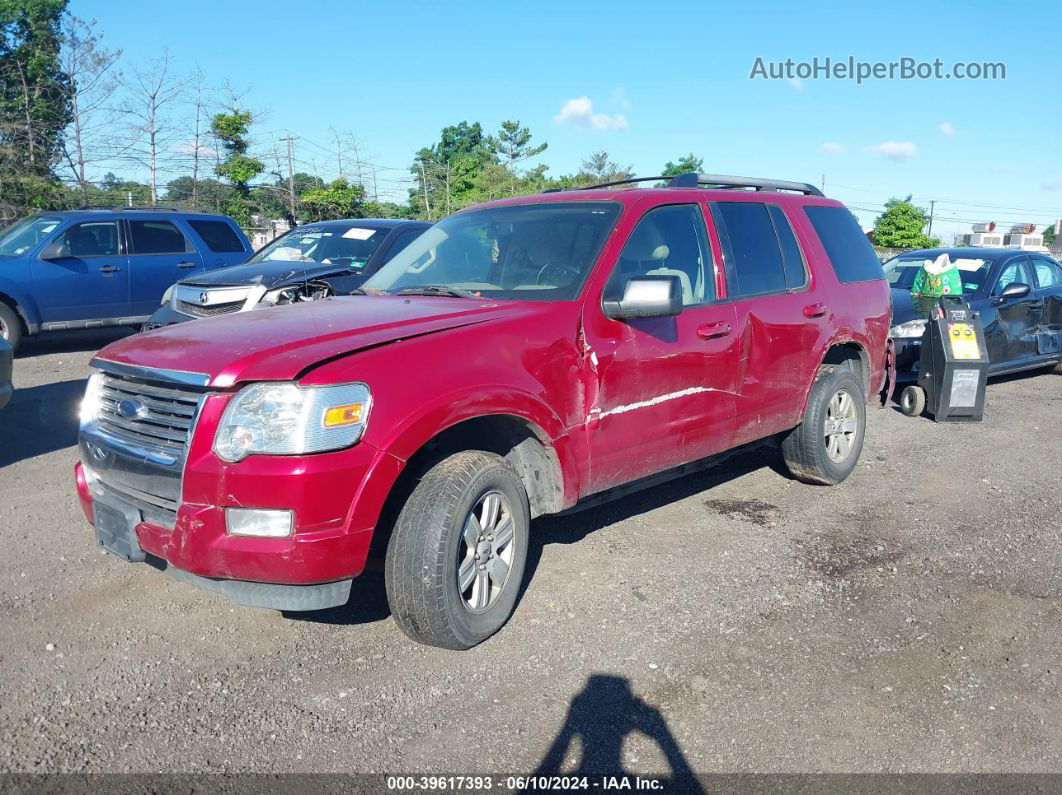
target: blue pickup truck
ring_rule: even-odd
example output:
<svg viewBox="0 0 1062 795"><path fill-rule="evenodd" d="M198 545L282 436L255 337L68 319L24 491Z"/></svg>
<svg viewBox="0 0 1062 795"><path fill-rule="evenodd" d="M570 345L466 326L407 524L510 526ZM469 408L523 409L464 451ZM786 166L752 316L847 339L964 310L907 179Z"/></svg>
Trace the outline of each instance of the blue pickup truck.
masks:
<svg viewBox="0 0 1062 795"><path fill-rule="evenodd" d="M245 261L252 253L248 240L235 222L223 215L150 208L115 209L47 212L24 218L0 232L0 334L15 350L25 337L51 332L115 326L139 327L156 310L167 287L188 276Z"/></svg>

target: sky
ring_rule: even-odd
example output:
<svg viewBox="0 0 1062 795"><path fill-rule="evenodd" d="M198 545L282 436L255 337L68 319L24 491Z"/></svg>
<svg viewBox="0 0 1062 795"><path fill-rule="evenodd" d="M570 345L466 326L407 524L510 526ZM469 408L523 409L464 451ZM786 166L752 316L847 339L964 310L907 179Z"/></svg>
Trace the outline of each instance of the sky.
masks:
<svg viewBox="0 0 1062 795"><path fill-rule="evenodd" d="M920 206L935 201L933 233L948 242L975 222L1036 223L1042 228L1062 216L1062 17L1049 1L1001 4L975 1L956 5L899 0L876 4L772 2L745 3L566 0L471 2L370 2L190 0L172 4L124 0L70 0L73 14L96 19L106 47L123 49L123 68L152 60L167 46L177 68L189 71L199 64L211 80L245 90L243 101L262 116L251 134L264 145L291 130L302 171L313 165L326 180L339 175L332 129L359 139L362 158L375 162L379 190L385 197L403 199L414 151L437 140L442 127L468 119L493 132L504 119L517 119L550 146L539 159L555 175L575 172L589 153L605 149L615 161L649 177L689 151L704 159L704 172L810 181L844 202L869 226L889 197L911 195ZM941 61L945 73L956 63L1004 63L1006 79L851 80L749 78L756 63L844 61Z"/></svg>

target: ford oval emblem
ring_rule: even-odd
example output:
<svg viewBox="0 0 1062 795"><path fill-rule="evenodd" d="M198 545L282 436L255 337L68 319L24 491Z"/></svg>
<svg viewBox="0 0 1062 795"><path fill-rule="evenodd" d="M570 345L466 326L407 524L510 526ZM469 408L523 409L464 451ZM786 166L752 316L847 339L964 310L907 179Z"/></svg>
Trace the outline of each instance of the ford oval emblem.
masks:
<svg viewBox="0 0 1062 795"><path fill-rule="evenodd" d="M129 399L123 399L118 403L117 410L120 416L127 419L135 419L140 417L144 411L144 406L135 400Z"/></svg>

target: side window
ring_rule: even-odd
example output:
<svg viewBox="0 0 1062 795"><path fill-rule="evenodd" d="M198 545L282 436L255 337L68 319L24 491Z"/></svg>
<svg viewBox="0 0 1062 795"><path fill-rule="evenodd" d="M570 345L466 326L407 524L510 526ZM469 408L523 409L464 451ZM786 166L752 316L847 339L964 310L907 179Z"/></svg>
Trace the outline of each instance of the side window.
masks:
<svg viewBox="0 0 1062 795"><path fill-rule="evenodd" d="M184 236L176 226L169 221L147 220L128 220L132 248L130 253L135 255L184 253L189 249Z"/></svg>
<svg viewBox="0 0 1062 795"><path fill-rule="evenodd" d="M674 275L680 280L684 306L700 304L711 297L710 288L705 277L706 267L710 260L709 248L702 214L698 205L672 205L650 210L636 225L620 254L619 259L604 291L604 300L621 300L627 282L633 277L647 275Z"/></svg>
<svg viewBox="0 0 1062 795"><path fill-rule="evenodd" d="M797 289L803 287L807 281L807 274L804 260L792 228L783 210L778 205L769 205L768 209L775 228L782 256L787 286L791 289Z"/></svg>
<svg viewBox="0 0 1062 795"><path fill-rule="evenodd" d="M848 209L843 207L807 206L805 211L828 256L839 281L845 283L883 279L884 274L882 265L869 241Z"/></svg>
<svg viewBox="0 0 1062 795"><path fill-rule="evenodd" d="M62 234L59 240L68 247L70 256L75 257L108 256L117 256L119 252L118 226L116 221L104 221L102 222L87 222L75 225Z"/></svg>
<svg viewBox="0 0 1062 795"><path fill-rule="evenodd" d="M188 223L203 240L212 252L221 253L244 252L246 248L238 236L229 224L222 221L200 220L189 220Z"/></svg>
<svg viewBox="0 0 1062 795"><path fill-rule="evenodd" d="M786 274L778 239L773 222L765 204L756 202L713 202L711 206L722 244L729 296L735 298L784 291L787 287Z"/></svg>
<svg viewBox="0 0 1062 795"><path fill-rule="evenodd" d="M399 253L423 233L425 229L417 228L399 232L386 255L388 261Z"/></svg>
<svg viewBox="0 0 1062 795"><path fill-rule="evenodd" d="M1062 278L1060 278L1060 270L1058 266L1046 260L1038 259L1033 260L1036 278L1036 287L1043 288L1053 287L1062 283Z"/></svg>
<svg viewBox="0 0 1062 795"><path fill-rule="evenodd" d="M1023 283L1032 285L1031 277L1028 270L1026 257L1012 261L1005 265L998 279L992 294L998 297L1006 287L1013 283Z"/></svg>

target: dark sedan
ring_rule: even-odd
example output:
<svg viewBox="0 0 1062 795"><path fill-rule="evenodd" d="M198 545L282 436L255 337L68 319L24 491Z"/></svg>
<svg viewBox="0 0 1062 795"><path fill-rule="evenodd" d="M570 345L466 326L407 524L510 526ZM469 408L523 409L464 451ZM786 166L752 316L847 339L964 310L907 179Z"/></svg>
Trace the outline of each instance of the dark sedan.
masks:
<svg viewBox="0 0 1062 795"><path fill-rule="evenodd" d="M886 262L885 273L892 288L893 316L891 335L897 344L897 382L908 383L917 380L922 338L927 316L914 303L911 292L915 276L923 265L946 253L957 266L961 274L964 294L971 307L980 314L990 361L990 374L996 375L1053 365L1062 368L1062 267L1046 255L1035 252L996 248L939 248L904 253Z"/></svg>
<svg viewBox="0 0 1062 795"><path fill-rule="evenodd" d="M275 305L317 300L328 296L349 294L384 264L430 227L430 223L387 219L349 219L313 223L295 228L258 251L246 263L219 269L178 282L167 291L161 306L144 326L145 330L204 317L214 316Z"/></svg>

